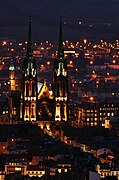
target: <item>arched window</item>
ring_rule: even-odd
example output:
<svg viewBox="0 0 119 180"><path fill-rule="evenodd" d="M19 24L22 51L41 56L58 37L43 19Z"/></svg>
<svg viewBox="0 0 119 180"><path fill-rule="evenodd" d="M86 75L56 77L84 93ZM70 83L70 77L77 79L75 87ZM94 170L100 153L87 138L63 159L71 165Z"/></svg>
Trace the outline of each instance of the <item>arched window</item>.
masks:
<svg viewBox="0 0 119 180"><path fill-rule="evenodd" d="M57 82L57 89L56 87L57 91L57 95L59 98L60 94L59 91L60 93L60 84L61 83Z"/></svg>
<svg viewBox="0 0 119 180"><path fill-rule="evenodd" d="M35 104L32 104L31 107L31 117L34 118L35 116Z"/></svg>
<svg viewBox="0 0 119 180"><path fill-rule="evenodd" d="M29 83L27 81L26 86L26 95L28 98L29 94Z"/></svg>
<svg viewBox="0 0 119 180"><path fill-rule="evenodd" d="M65 87L65 83L64 81L62 89L63 93L63 97L65 97L65 91L66 85Z"/></svg>
<svg viewBox="0 0 119 180"><path fill-rule="evenodd" d="M32 96L35 96L35 89L34 82L32 82Z"/></svg>

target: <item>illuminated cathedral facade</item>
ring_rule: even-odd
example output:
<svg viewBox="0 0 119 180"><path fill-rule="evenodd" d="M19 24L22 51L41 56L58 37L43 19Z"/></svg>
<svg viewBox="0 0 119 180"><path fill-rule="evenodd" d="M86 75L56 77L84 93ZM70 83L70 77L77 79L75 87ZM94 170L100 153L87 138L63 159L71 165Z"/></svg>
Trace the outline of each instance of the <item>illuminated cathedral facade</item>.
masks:
<svg viewBox="0 0 119 180"><path fill-rule="evenodd" d="M23 63L22 74L22 80L20 93L19 106L19 118L21 122L48 121L67 121L68 119L68 73L66 61L64 58L64 53L62 37L62 21L61 19L60 26L59 35L58 50L54 64L52 79L52 96L50 93L46 84L46 80L44 80L44 83L38 92L37 72L36 61L33 54L32 38L31 29L31 21L29 18L29 25L28 38L27 45L26 56ZM14 67L12 62L11 61L10 71L10 75L9 77L11 85L11 90L14 91L15 89ZM11 116L12 121L13 121L12 116L13 118L13 112ZM13 107L10 108L13 109ZM17 118L18 120L18 115Z"/></svg>

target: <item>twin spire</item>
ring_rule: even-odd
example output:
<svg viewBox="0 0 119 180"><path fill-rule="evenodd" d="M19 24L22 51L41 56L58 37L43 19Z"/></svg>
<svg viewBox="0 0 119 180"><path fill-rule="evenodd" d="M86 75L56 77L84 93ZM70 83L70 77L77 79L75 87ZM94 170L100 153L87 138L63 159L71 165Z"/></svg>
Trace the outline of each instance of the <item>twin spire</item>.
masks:
<svg viewBox="0 0 119 180"><path fill-rule="evenodd" d="M28 35L27 48L26 57L28 57L28 58L33 56L33 53L32 40L31 25L31 17L29 17L29 26ZM62 17L60 17L60 24L59 35L58 48L58 52L57 57L63 59L64 57L64 50L62 36Z"/></svg>

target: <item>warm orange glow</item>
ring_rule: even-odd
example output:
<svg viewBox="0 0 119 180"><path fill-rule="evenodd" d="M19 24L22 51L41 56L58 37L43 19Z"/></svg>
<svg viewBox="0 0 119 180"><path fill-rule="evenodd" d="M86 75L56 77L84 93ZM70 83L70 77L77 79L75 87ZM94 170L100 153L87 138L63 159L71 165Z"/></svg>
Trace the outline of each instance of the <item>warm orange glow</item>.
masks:
<svg viewBox="0 0 119 180"><path fill-rule="evenodd" d="M71 45L71 48L74 48L74 45Z"/></svg>
<svg viewBox="0 0 119 180"><path fill-rule="evenodd" d="M64 54L64 58L67 58L69 56L66 54Z"/></svg>
<svg viewBox="0 0 119 180"><path fill-rule="evenodd" d="M50 130L50 124L47 124L46 126L47 130Z"/></svg>
<svg viewBox="0 0 119 180"><path fill-rule="evenodd" d="M67 119L66 107L66 103L64 106L64 116L63 120L66 121Z"/></svg>
<svg viewBox="0 0 119 180"><path fill-rule="evenodd" d="M113 60L113 64L117 63L116 62L116 60Z"/></svg>
<svg viewBox="0 0 119 180"><path fill-rule="evenodd" d="M56 106L56 110L55 119L56 121L60 121L61 120L60 113L60 106Z"/></svg>
<svg viewBox="0 0 119 180"><path fill-rule="evenodd" d="M87 39L85 39L83 41L85 45L87 43Z"/></svg>
<svg viewBox="0 0 119 180"><path fill-rule="evenodd" d="M41 68L44 68L44 65L42 63Z"/></svg>
<svg viewBox="0 0 119 180"><path fill-rule="evenodd" d="M5 41L3 41L2 44L4 46L8 43Z"/></svg>
<svg viewBox="0 0 119 180"><path fill-rule="evenodd" d="M12 79L10 81L11 90L15 90L16 86L15 88L15 81L16 80ZM13 77L12 76L12 78L13 78Z"/></svg>
<svg viewBox="0 0 119 180"><path fill-rule="evenodd" d="M40 55L40 51L38 50L34 50L33 53L35 55Z"/></svg>
<svg viewBox="0 0 119 180"><path fill-rule="evenodd" d="M51 62L47 61L47 65L50 65L50 63Z"/></svg>
<svg viewBox="0 0 119 180"><path fill-rule="evenodd" d="M91 96L90 99L90 101L94 101L94 97Z"/></svg>
<svg viewBox="0 0 119 180"><path fill-rule="evenodd" d="M72 60L69 61L70 65L74 64L73 63Z"/></svg>
<svg viewBox="0 0 119 180"><path fill-rule="evenodd" d="M55 56L56 55L52 54L52 58L55 58Z"/></svg>
<svg viewBox="0 0 119 180"><path fill-rule="evenodd" d="M90 64L92 65L94 63L91 59Z"/></svg>

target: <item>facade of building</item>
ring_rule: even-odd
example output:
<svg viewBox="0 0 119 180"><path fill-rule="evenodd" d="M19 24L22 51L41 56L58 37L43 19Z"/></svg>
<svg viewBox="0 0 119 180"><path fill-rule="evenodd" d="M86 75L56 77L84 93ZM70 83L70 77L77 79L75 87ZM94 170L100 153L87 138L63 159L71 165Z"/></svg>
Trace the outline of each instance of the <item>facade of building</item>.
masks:
<svg viewBox="0 0 119 180"><path fill-rule="evenodd" d="M41 88L38 94L38 101L37 106L38 112L38 116L37 120L40 121L50 121L54 120L52 119L53 113L53 109L52 111L53 107L53 96L51 95L49 90L46 84L46 80L44 80L44 83Z"/></svg>
<svg viewBox="0 0 119 180"><path fill-rule="evenodd" d="M102 126L104 125L106 120L112 118L112 117L117 116L119 108L119 104L117 103L112 103L106 102L100 103L84 102L86 103L82 103L79 107L79 117L80 125L83 126Z"/></svg>

